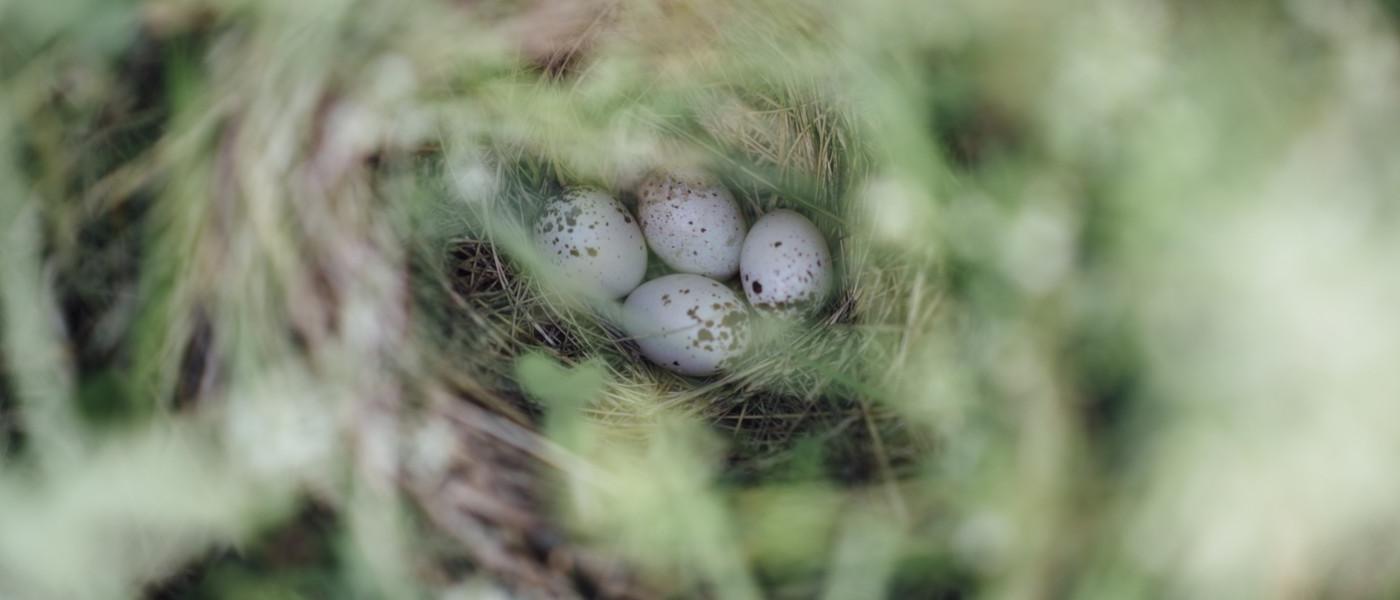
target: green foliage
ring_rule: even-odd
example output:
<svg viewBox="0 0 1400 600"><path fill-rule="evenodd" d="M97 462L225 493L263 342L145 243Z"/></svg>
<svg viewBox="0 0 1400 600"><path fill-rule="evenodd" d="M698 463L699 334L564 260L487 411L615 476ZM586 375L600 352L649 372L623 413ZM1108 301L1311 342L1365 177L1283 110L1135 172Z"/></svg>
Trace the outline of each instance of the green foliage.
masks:
<svg viewBox="0 0 1400 600"><path fill-rule="evenodd" d="M494 594L848 598L958 596L1388 597L1399 585L1397 449L1396 189L1400 189L1400 50L1394 2L1067 0L553 2L195 1L0 1L0 595L8 597L402 597ZM580 296L542 275L527 231L539 203L569 185L598 185L633 203L631 188L650 168L704 166L731 188L749 218L780 206L809 214L833 244L840 290L807 322L755 320L755 349L720 377L695 381L652 368L617 328L618 303Z"/></svg>

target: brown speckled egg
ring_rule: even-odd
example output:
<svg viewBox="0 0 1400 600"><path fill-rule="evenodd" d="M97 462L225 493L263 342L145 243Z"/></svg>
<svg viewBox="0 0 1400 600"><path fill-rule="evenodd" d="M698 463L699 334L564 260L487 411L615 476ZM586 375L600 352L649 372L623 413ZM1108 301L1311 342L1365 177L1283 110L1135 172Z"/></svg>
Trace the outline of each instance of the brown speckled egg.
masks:
<svg viewBox="0 0 1400 600"><path fill-rule="evenodd" d="M636 341L645 357L656 364L677 373L689 376L708 376L725 367L730 359L742 353L747 345L747 310L738 296L727 287L709 278L691 274L672 274L652 280L635 289L624 303L624 325L627 332Z"/></svg>
<svg viewBox="0 0 1400 600"><path fill-rule="evenodd" d="M608 193L592 188L572 188L546 206L533 229L536 246L555 273L582 289L611 298L621 298L636 288L645 275L647 260L645 243L638 225L626 208Z"/></svg>
<svg viewBox="0 0 1400 600"><path fill-rule="evenodd" d="M754 224L743 246L741 260L741 281L746 297L754 307L786 314L793 314L816 303L827 293L832 283L833 271L828 246L822 234L811 221L794 211L781 209L766 214Z"/></svg>
<svg viewBox="0 0 1400 600"><path fill-rule="evenodd" d="M738 270L740 253L746 227L742 214L732 195L723 187L706 181L701 177L672 173L661 173L647 178L638 190L638 215L648 244L661 260L678 272L699 274L722 281L734 276Z"/></svg>

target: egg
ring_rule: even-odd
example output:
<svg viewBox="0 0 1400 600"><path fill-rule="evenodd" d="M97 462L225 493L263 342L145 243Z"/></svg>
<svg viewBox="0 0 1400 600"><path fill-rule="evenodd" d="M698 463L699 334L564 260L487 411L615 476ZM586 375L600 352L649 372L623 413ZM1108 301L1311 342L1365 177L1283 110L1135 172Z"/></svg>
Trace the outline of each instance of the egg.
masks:
<svg viewBox="0 0 1400 600"><path fill-rule="evenodd" d="M744 292L750 303L757 308L768 309L781 313L793 313L820 300L828 291L832 283L833 273L828 246L822 234L812 222L793 210L779 209L764 215L752 227L742 247L741 262L741 280Z"/></svg>
<svg viewBox="0 0 1400 600"><path fill-rule="evenodd" d="M533 229L536 246L554 272L582 290L612 298L624 297L641 283L647 267L647 253L644 238L634 218L620 202L606 192L591 188L572 188L545 206Z"/></svg>
<svg viewBox="0 0 1400 600"><path fill-rule="evenodd" d="M651 249L664 262L676 271L703 275L721 281L733 277L738 271L740 253L745 231L745 221L736 202L728 190L697 175L673 173L659 173L647 178L638 189L638 210L642 230Z"/></svg>
<svg viewBox="0 0 1400 600"><path fill-rule="evenodd" d="M747 311L738 295L722 284L704 276L689 274L672 274L649 281L639 287L626 299L623 309L624 329L636 342L647 360L679 374L690 376L704 376L716 373L747 348Z"/></svg>

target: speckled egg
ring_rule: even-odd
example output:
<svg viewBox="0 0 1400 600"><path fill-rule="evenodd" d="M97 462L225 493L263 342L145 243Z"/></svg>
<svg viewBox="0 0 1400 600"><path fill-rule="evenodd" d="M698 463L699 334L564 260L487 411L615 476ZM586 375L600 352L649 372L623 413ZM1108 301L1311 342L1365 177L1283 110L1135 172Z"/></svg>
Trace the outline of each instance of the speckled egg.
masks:
<svg viewBox="0 0 1400 600"><path fill-rule="evenodd" d="M785 313L793 313L810 306L823 297L830 288L833 276L829 249L824 237L814 224L802 215L791 210L779 209L764 215L752 227L743 245L741 260L741 281L745 295L754 307Z"/></svg>
<svg viewBox="0 0 1400 600"><path fill-rule="evenodd" d="M645 275L647 263L647 253L643 236L635 220L623 205L606 192L591 188L572 188L546 205L533 230L536 246L556 273L580 288L612 298L620 298L635 289Z"/></svg>
<svg viewBox="0 0 1400 600"><path fill-rule="evenodd" d="M690 376L710 376L725 366L730 359L744 351L748 342L746 309L739 297L727 287L707 277L690 274L672 274L649 281L634 290L624 303L624 326L628 334L636 341L645 357L654 363L679 374Z"/></svg>
<svg viewBox="0 0 1400 600"><path fill-rule="evenodd" d="M650 247L662 261L677 271L698 274L722 281L734 276L738 269L740 253L745 231L745 222L738 206L728 190L701 177L686 174L662 173L648 177L638 189L638 210L642 230Z"/></svg>

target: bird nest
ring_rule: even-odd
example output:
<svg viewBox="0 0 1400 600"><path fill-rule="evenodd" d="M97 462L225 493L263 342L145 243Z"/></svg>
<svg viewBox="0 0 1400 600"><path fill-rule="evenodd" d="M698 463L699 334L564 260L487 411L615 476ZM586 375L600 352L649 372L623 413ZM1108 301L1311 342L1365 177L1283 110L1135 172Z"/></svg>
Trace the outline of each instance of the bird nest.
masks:
<svg viewBox="0 0 1400 600"><path fill-rule="evenodd" d="M862 212L852 205L862 162L852 126L838 110L814 97L800 100L755 96L727 103L725 119L703 122L698 135L682 136L677 146L712 159L710 167L733 193L748 221L776 208L792 208L812 218L830 241L836 264L836 291L804 319L769 322L765 343L719 374L705 379L680 376L646 362L632 342L598 310L545 291L529 267L531 248L510 238L512 232L526 231L534 209L569 185L598 182L517 150L490 156L494 193L459 211L458 227L415 255L416 304L441 359L442 377L476 414L510 414L521 433L541 428L551 407L518 380L517 361L527 355L543 356L567 369L595 364L607 375L600 392L584 400L579 414L621 445L664 433L663 421L678 416L703 422L724 447L721 479L737 487L809 476L854 488L898 481L929 446L929 437L883 405L871 403L871 394L898 355L900 333L913 319L928 320L930 313L912 313L937 302L917 299L924 281L910 275L909 258L873 249ZM613 190L625 204L635 207L635 197L625 184L613 184ZM666 269L653 257L649 278ZM470 427L475 419L453 419L457 427ZM449 181L452 169L438 166Z"/></svg>

